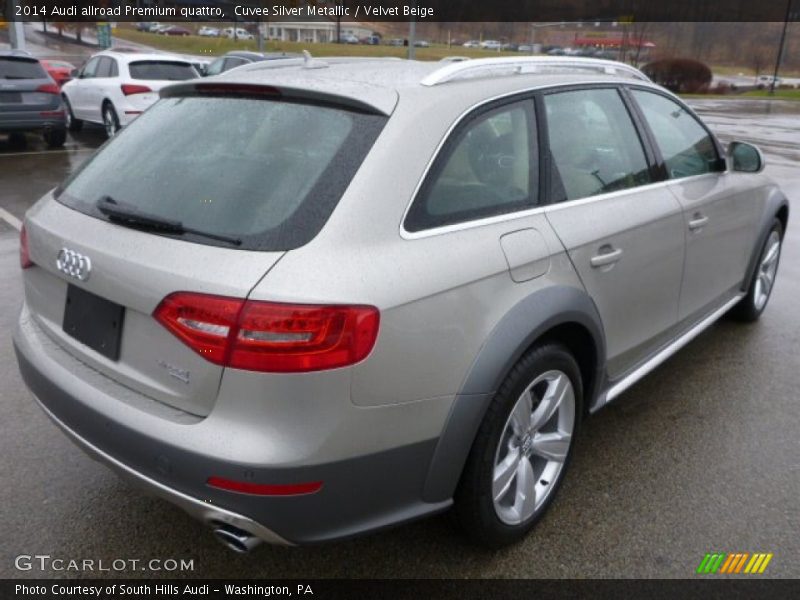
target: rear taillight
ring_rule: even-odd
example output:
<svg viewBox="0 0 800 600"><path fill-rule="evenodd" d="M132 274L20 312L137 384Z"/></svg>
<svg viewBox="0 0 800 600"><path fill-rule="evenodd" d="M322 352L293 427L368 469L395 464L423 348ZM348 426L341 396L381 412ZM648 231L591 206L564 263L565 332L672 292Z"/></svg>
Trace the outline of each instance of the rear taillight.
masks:
<svg viewBox="0 0 800 600"><path fill-rule="evenodd" d="M39 86L35 91L39 92L58 95L60 93L60 89L56 83L49 83Z"/></svg>
<svg viewBox="0 0 800 600"><path fill-rule="evenodd" d="M185 292L177 292L166 297L154 311L154 317L193 350L214 364L248 370L268 372L307 372L347 366L363 360L373 348L379 328L379 312L377 308L368 306L289 304L245 300Z"/></svg>
<svg viewBox="0 0 800 600"><path fill-rule="evenodd" d="M24 225L23 225L20 232L20 244L19 251L20 265L22 269L26 269L35 266L30 257L27 231Z"/></svg>
<svg viewBox="0 0 800 600"><path fill-rule="evenodd" d="M151 88L143 85L133 84L122 84L121 87L122 93L126 96L142 93L147 93L152 92Z"/></svg>

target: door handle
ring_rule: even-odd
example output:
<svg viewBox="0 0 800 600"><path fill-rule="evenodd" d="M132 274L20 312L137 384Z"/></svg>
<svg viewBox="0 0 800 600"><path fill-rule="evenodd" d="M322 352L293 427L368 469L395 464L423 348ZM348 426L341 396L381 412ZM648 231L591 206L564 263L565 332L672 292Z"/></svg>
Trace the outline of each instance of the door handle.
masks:
<svg viewBox="0 0 800 600"><path fill-rule="evenodd" d="M698 230L705 226L708 222L709 218L701 213L695 213L691 219L688 224L689 228L693 231Z"/></svg>
<svg viewBox="0 0 800 600"><path fill-rule="evenodd" d="M600 248L601 253L594 256L590 259L590 263L593 268L597 268L616 263L621 257L623 253L622 249L612 249L611 246L606 245Z"/></svg>

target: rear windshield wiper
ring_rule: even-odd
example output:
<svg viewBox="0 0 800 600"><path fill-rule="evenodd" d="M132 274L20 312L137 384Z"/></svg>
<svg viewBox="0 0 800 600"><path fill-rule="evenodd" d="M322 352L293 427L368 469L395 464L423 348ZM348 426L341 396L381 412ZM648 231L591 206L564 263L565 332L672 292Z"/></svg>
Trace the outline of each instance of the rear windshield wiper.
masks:
<svg viewBox="0 0 800 600"><path fill-rule="evenodd" d="M141 211L134 207L119 203L109 196L102 196L96 203L97 209L112 220L121 224L143 229L178 234L191 234L225 242L238 246L242 244L242 240L234 237L216 234L199 230L184 226L181 221L166 218Z"/></svg>

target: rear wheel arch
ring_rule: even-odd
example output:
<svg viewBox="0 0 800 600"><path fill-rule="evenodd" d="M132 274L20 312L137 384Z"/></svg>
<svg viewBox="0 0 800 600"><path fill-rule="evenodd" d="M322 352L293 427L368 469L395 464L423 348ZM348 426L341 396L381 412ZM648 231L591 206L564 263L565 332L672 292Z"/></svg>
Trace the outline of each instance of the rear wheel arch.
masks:
<svg viewBox="0 0 800 600"><path fill-rule="evenodd" d="M599 315L592 300L582 289L566 286L556 286L535 292L513 307L498 324L482 347L454 401L430 464L423 491L423 499L427 502L443 501L451 498L457 486L470 450L490 402L502 383L521 358L535 346L547 343L561 344L569 350L579 365L584 392L584 411L590 408L602 382L602 372L605 361L605 339Z"/></svg>

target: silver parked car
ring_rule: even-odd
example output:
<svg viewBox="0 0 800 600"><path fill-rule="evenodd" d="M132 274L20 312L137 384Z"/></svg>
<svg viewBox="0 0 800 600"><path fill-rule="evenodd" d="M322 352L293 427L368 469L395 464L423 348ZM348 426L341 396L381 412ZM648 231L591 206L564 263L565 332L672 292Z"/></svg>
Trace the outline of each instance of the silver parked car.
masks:
<svg viewBox="0 0 800 600"><path fill-rule="evenodd" d="M14 338L21 373L46 414L79 446L126 477L204 520L231 548L244 552L262 541L297 544L347 537L453 508L468 533L484 545L498 546L520 540L544 513L563 480L579 425L726 313L751 322L761 315L773 290L789 208L783 193L764 175L759 150L741 141L724 148L685 103L623 64L591 59L519 57L441 63L333 58L322 61L308 57L250 64L223 75L164 87L158 102L27 213L20 240L26 297Z"/></svg>

